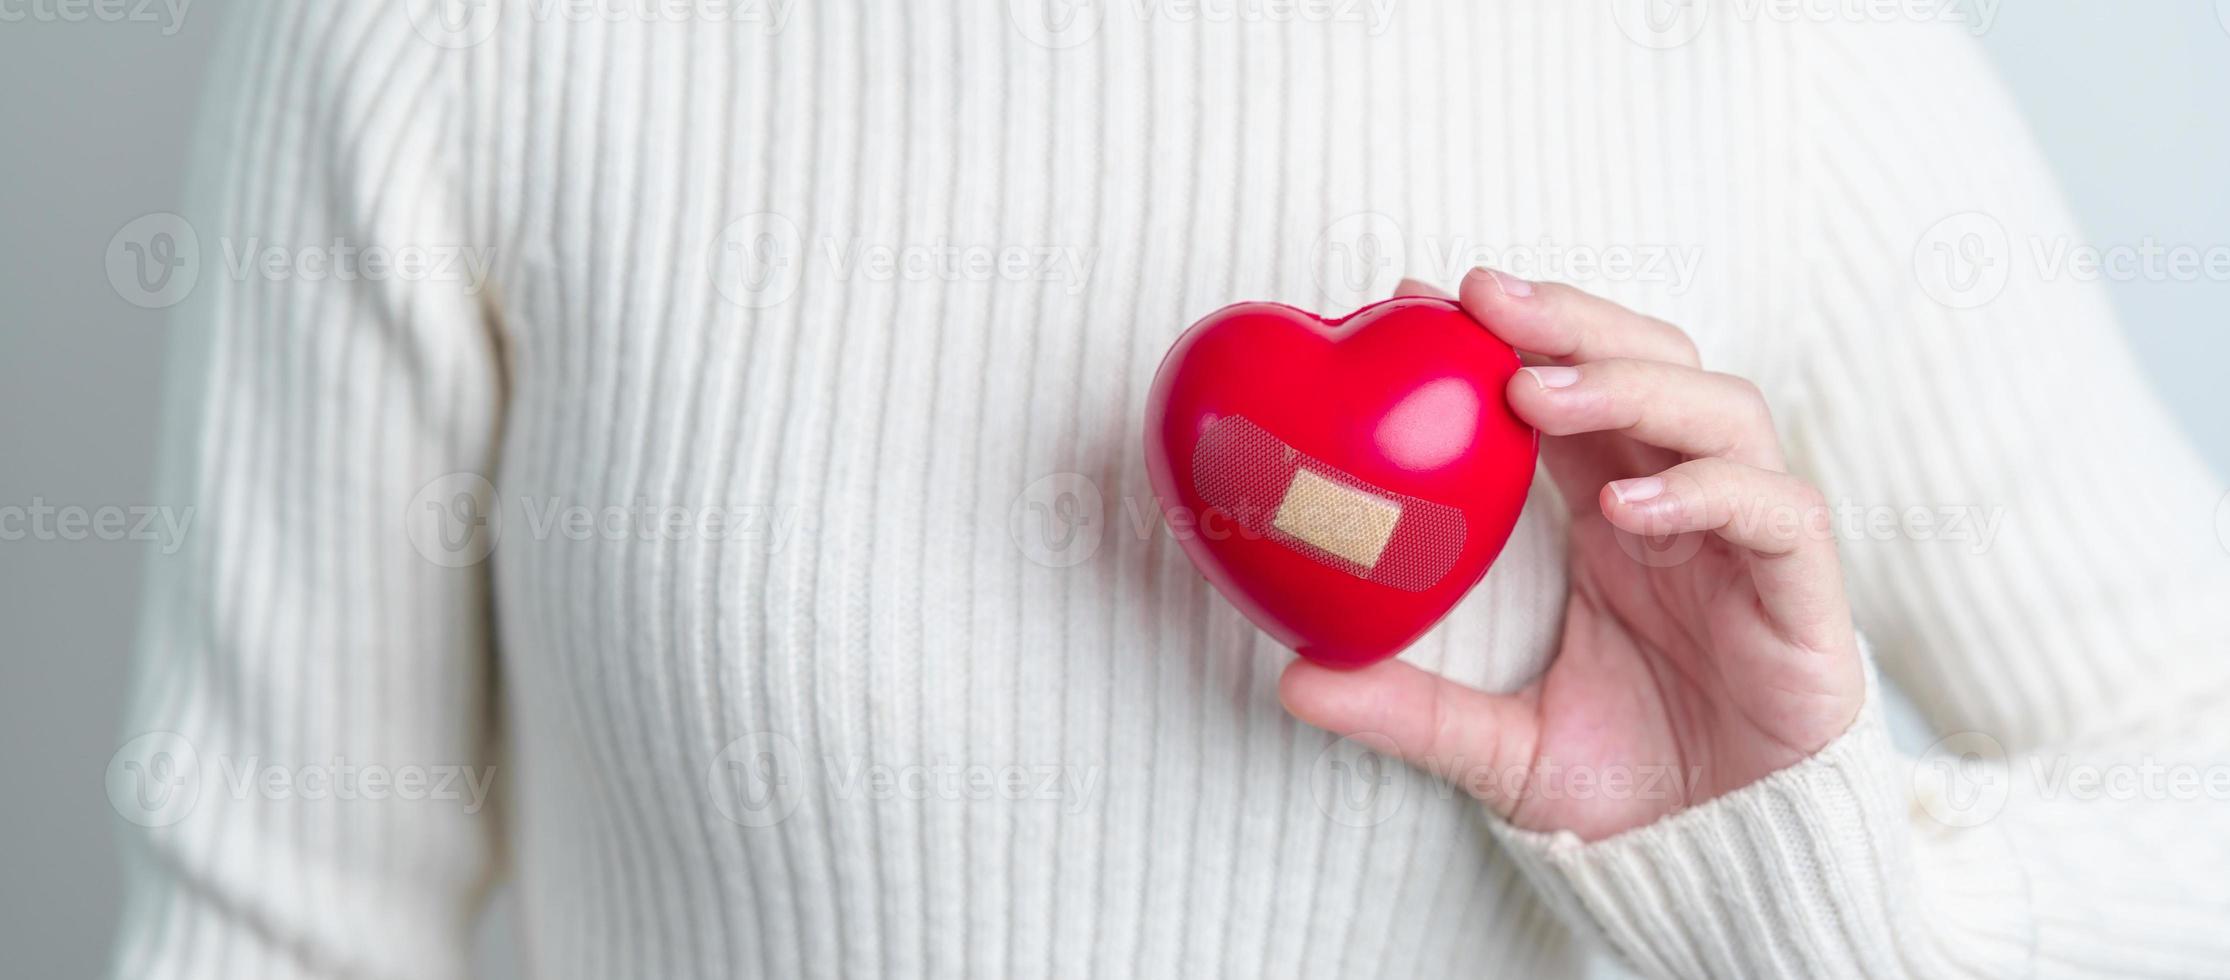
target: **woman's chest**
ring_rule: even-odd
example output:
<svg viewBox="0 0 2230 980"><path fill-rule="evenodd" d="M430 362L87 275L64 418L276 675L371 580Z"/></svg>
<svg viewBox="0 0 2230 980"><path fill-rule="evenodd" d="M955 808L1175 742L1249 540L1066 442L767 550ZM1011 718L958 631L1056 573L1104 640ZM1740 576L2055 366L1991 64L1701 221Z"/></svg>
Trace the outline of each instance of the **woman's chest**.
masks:
<svg viewBox="0 0 2230 980"><path fill-rule="evenodd" d="M1558 38L1685 99L1699 83L1596 37L1592 15L1531 11L1496 19L1435 6L1376 33L1337 23L1175 27L1113 18L1076 49L1044 48L998 23L895 35L848 16L802 12L775 36L623 25L572 29L569 64L601 67L558 75L518 58L537 124L492 137L504 160L498 224L514 229L500 278L512 383L503 471L507 534L499 561L507 629L580 665L630 664L645 650L837 688L884 671L1058 688L1136 670L1177 671L1229 702L1270 697L1261 676L1281 656L1199 579L1157 516L1140 452L1146 391L1163 351L1190 322L1227 302L1264 298L1336 314L1384 296L1404 273L1448 285L1475 264L1583 285L1680 323L1754 376L1780 363L1773 322L1787 278L1772 275L1771 164L1730 119L1697 132L1663 133L1614 91L1533 91L1524 63L1480 67L1462 47L1511 30ZM1410 656L1474 683L1507 688L1536 672L1553 644L1565 590L1559 508L1541 489L1488 581ZM1703 198L1657 194L1660 185L1730 188ZM697 682L746 683L699 667Z"/></svg>

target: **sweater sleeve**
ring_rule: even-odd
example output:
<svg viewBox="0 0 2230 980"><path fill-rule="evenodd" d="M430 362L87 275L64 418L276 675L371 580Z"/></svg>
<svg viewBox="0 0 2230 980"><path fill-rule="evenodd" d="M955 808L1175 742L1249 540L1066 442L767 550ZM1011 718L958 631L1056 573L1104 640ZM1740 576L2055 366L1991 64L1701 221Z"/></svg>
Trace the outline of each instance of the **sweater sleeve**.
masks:
<svg viewBox="0 0 2230 980"><path fill-rule="evenodd" d="M487 266L465 218L450 135L457 132L448 79L462 53L428 43L395 3L248 4L224 26L202 112L184 213L161 217L175 285L161 498L191 520L184 546L149 566L134 692L110 778L110 799L122 821L127 904L111 970L120 978L462 976L471 926L496 865L493 684L485 619L487 525L475 523L499 418L501 375L475 269Z"/></svg>
<svg viewBox="0 0 2230 980"><path fill-rule="evenodd" d="M1915 758L1893 749L1875 696L1852 730L1811 759L1741 790L1603 842L1497 828L1528 875L1569 921L1650 977L2223 975L2230 950L2230 715L2222 711L2230 636L2230 548L2223 493L2150 393L2122 342L2098 278L2144 257L2095 242L2110 265L2096 276L2083 265L2084 245L2012 104L1970 40L1947 28L1867 24L1801 33L1797 98L1803 123L1798 231L1785 246L1806 299L1790 318L1809 340L1780 412L1793 458L1836 504L1854 609L1880 672L1910 694L1940 739Z"/></svg>

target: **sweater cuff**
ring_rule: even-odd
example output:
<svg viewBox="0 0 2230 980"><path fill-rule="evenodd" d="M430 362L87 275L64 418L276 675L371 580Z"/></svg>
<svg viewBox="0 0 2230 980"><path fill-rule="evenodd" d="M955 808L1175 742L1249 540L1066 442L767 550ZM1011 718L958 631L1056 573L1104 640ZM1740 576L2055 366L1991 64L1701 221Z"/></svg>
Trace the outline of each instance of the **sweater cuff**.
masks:
<svg viewBox="0 0 2230 980"><path fill-rule="evenodd" d="M1644 975L1664 977L1907 976L2019 976L2030 956L2026 889L2003 835L1987 826L1952 831L1917 815L1911 803L1913 765L1893 750L1880 706L1880 693L1869 669L1867 701L1853 727L1815 755L1747 787L1590 845L1569 832L1535 833L1492 819L1496 834L1549 905L1574 929L1606 945Z"/></svg>

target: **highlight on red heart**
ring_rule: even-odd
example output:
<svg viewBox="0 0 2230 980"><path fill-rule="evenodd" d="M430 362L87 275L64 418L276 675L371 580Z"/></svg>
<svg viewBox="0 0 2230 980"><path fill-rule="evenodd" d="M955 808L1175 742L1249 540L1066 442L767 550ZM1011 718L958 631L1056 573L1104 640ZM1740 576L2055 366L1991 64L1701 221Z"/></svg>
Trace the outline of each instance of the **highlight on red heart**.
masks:
<svg viewBox="0 0 2230 980"><path fill-rule="evenodd" d="M1243 303L1219 309L1190 328L1165 356L1149 396L1145 448L1149 474L1164 518L1199 571L1259 628L1306 658L1332 667L1357 668L1396 655L1442 619L1484 576L1516 525L1534 475L1539 435L1511 412L1502 392L1520 364L1517 353L1447 300L1411 297L1377 303L1341 319L1327 319L1281 304ZM1226 533L1190 533L1219 524Z"/></svg>

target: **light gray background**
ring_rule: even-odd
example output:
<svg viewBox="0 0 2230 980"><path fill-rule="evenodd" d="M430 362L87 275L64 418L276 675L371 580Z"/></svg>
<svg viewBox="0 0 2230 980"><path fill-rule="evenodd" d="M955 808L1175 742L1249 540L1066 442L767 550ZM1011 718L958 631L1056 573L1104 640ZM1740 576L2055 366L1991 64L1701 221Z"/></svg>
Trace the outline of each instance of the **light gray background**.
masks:
<svg viewBox="0 0 2230 980"><path fill-rule="evenodd" d="M180 23L136 23L0 21L0 506L46 502L87 506L149 504L164 316L123 303L108 284L102 257L111 235L135 216L178 207L180 161L211 35L230 0L195 0ZM14 976L92 976L103 968L120 894L111 842L118 823L104 796L103 773L116 745L144 544L0 540L0 863L0 955ZM2211 0L2148 2L2013 0L1982 38L2013 85L2063 180L2090 243L2230 246L2230 105L2230 18ZM2220 473L2230 473L2229 284L2121 282L2111 288L2134 345L2161 391ZM35 11L55 0L0 0L0 15Z"/></svg>

